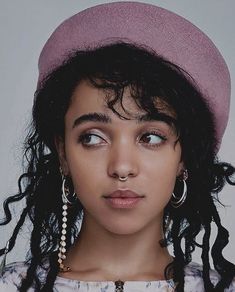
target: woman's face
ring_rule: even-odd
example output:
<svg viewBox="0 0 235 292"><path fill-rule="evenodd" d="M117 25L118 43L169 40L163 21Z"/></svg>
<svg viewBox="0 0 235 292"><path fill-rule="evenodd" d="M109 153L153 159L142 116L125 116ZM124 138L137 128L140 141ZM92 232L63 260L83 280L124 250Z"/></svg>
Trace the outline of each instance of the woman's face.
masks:
<svg viewBox="0 0 235 292"><path fill-rule="evenodd" d="M183 167L181 160L181 148L179 142L175 143L177 139L174 128L162 121L155 120L145 121L139 121L135 118L147 114L138 108L130 96L128 90L124 91L123 105L132 116L126 114L118 103L115 108L122 116L133 118L129 120L121 119L106 106L105 95L103 91L93 87L87 82L83 81L76 89L65 117L65 141L59 140L57 145L64 173L71 175L75 190L84 208L84 215L96 224L113 233L120 234L130 234L136 232L149 225L161 222L164 208L170 199L174 188L176 178L180 173ZM104 198L117 190L130 190L143 197L132 207L121 208L110 204L110 199ZM128 177L127 181L120 181L118 177Z"/></svg>

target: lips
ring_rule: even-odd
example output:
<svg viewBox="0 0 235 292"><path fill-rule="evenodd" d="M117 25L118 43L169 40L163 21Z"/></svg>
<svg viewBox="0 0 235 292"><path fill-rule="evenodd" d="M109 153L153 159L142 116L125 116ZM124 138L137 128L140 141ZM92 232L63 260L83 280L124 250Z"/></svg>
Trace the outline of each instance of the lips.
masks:
<svg viewBox="0 0 235 292"><path fill-rule="evenodd" d="M111 207L115 209L132 209L138 206L145 196L141 195L138 194L130 190L117 190L106 196L104 196L106 203Z"/></svg>
<svg viewBox="0 0 235 292"><path fill-rule="evenodd" d="M130 190L117 190L108 195L104 196L106 198L142 198L145 196L141 195L140 195Z"/></svg>

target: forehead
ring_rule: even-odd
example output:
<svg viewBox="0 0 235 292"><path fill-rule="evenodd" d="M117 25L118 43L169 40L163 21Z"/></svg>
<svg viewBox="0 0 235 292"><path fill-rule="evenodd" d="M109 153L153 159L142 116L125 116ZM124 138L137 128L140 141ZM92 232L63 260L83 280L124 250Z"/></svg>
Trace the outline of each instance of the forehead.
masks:
<svg viewBox="0 0 235 292"><path fill-rule="evenodd" d="M87 81L84 80L80 82L80 83L75 89L71 98L71 102L69 107L68 112L76 112L77 114L82 113L89 111L93 111L99 109L105 109L105 104L104 99L105 95L103 91L98 89L93 86Z"/></svg>
<svg viewBox="0 0 235 292"><path fill-rule="evenodd" d="M85 80L83 80L75 89L72 96L70 105L67 113L76 113L76 115L88 112L102 111L103 112L111 115L118 116L107 106L107 101L114 98L114 92L110 90L99 89L95 87ZM137 105L133 92L128 86L124 91L122 97L122 102L118 101L113 107L120 115L129 119L137 117L141 114L147 113L146 111ZM154 106L159 111L168 115L176 119L176 115L173 109L162 99L156 98L154 101Z"/></svg>

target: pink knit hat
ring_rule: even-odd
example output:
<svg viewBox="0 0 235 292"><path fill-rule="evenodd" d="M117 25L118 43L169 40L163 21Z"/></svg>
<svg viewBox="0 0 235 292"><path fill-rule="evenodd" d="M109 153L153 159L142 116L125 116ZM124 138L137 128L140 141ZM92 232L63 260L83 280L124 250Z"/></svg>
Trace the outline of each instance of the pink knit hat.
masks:
<svg viewBox="0 0 235 292"><path fill-rule="evenodd" d="M115 2L95 6L82 11L66 20L54 31L46 43L41 53L39 60L39 72L38 87L40 87L44 78L53 70L62 64L68 57L71 51L95 48L101 45L113 43L119 41L143 45L152 49L159 55L178 65L189 73L194 79L196 83L208 102L215 117L217 137L218 143L217 148L218 150L227 124L229 109L231 88L229 71L223 58L218 50L210 39L199 29L191 23L182 17L165 9L149 4L137 2Z"/></svg>

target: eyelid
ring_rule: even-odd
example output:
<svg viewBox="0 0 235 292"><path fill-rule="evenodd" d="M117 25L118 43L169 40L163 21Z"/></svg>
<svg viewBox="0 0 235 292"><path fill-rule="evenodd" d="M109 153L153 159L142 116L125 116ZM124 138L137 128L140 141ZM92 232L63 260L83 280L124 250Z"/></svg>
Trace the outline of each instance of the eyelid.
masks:
<svg viewBox="0 0 235 292"><path fill-rule="evenodd" d="M151 127L145 127L139 131L139 135L147 133L149 133L157 135L163 138L167 138L168 137L170 133L168 132L171 130L167 129L163 128L163 129L160 127L153 126Z"/></svg>
<svg viewBox="0 0 235 292"><path fill-rule="evenodd" d="M107 132L103 129L101 129L97 127L93 127L91 128L85 129L81 131L79 135L89 134L96 135L102 137L102 135L106 135L105 132Z"/></svg>
<svg viewBox="0 0 235 292"><path fill-rule="evenodd" d="M168 124L164 122L160 121L153 121L155 122L150 122L142 125L144 126L140 127L139 132L150 132L154 131L159 133L160 134L165 136L171 134L169 133L173 132L173 128Z"/></svg>

